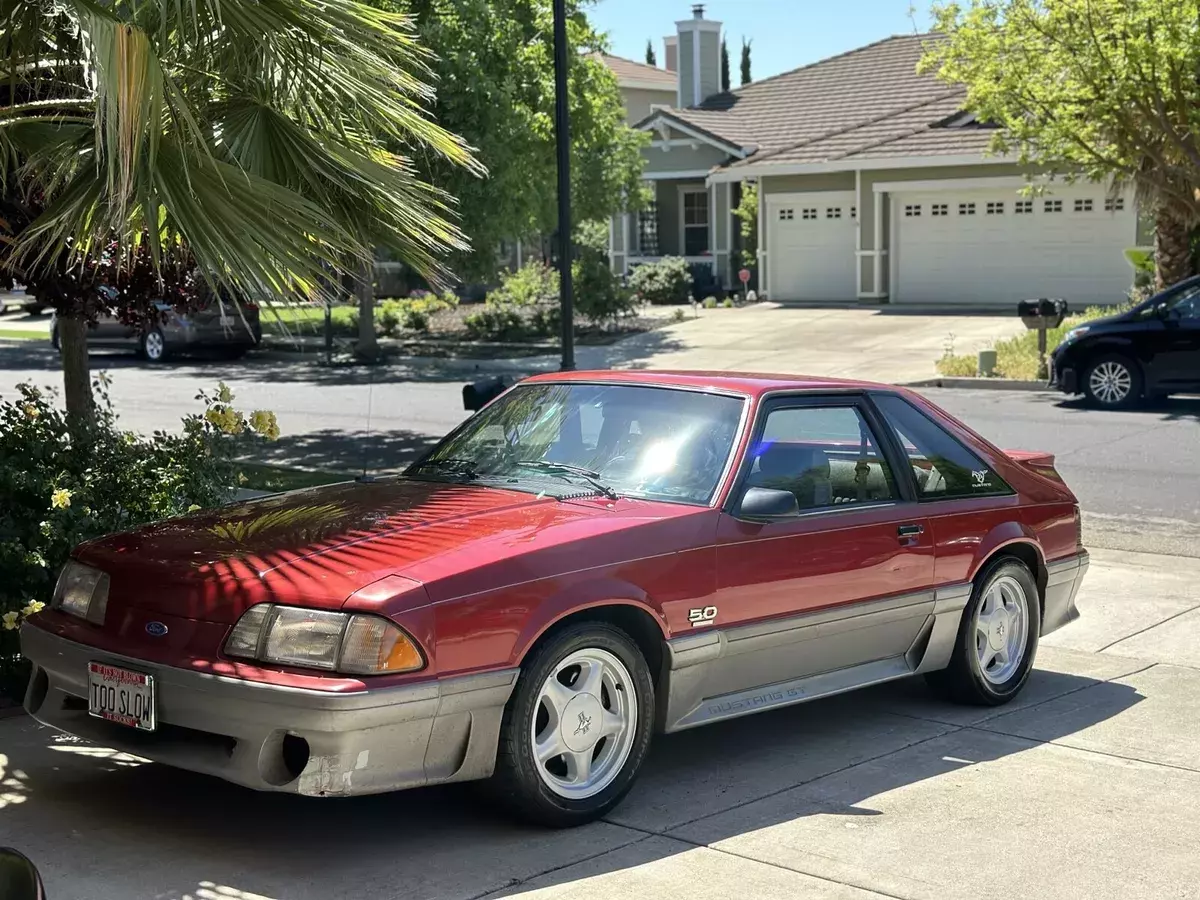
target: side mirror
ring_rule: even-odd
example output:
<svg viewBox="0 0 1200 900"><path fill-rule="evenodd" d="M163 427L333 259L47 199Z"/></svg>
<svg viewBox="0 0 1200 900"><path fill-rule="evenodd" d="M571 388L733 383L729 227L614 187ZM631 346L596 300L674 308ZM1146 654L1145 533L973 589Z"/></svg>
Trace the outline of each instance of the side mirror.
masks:
<svg viewBox="0 0 1200 900"><path fill-rule="evenodd" d="M737 514L739 518L765 521L799 516L799 506L796 496L788 491L758 487L750 487L745 491L737 508Z"/></svg>
<svg viewBox="0 0 1200 900"><path fill-rule="evenodd" d="M0 898L7 900L45 900L44 888L38 870L26 856L11 848L0 848Z"/></svg>

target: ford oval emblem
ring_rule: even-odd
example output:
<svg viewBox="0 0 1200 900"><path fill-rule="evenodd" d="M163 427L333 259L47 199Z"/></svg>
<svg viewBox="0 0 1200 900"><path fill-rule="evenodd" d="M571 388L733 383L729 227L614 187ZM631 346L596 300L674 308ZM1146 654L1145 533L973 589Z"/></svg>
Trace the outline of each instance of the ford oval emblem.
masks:
<svg viewBox="0 0 1200 900"><path fill-rule="evenodd" d="M150 635L154 637L161 637L166 635L169 629L164 623L157 621L150 621L145 626L145 631Z"/></svg>

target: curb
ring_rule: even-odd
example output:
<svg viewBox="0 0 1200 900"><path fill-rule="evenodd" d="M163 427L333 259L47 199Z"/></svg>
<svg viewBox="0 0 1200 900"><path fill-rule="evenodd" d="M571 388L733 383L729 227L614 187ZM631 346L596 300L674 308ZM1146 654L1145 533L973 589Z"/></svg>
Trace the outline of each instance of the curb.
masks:
<svg viewBox="0 0 1200 900"><path fill-rule="evenodd" d="M1056 390L1043 381L1014 380L999 378L971 377L937 377L904 383L902 386L913 388L928 387L955 389L986 389L1016 391L1041 392Z"/></svg>

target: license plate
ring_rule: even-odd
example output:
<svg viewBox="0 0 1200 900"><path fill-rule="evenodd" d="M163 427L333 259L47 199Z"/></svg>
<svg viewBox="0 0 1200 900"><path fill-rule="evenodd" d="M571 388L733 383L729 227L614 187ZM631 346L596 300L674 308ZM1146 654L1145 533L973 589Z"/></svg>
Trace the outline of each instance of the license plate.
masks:
<svg viewBox="0 0 1200 900"><path fill-rule="evenodd" d="M89 714L113 722L144 731L154 731L156 726L154 680L152 676L96 662L89 662Z"/></svg>
<svg viewBox="0 0 1200 900"><path fill-rule="evenodd" d="M228 315L221 315L219 318L219 322L220 326L225 327L230 327L233 325L234 321L233 317Z"/></svg>

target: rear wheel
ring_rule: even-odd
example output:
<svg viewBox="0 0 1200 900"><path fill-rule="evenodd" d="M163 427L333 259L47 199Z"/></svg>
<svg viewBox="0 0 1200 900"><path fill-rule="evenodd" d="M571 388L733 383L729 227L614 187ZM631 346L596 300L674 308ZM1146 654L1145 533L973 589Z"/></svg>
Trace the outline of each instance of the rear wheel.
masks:
<svg viewBox="0 0 1200 900"><path fill-rule="evenodd" d="M1135 363L1123 356L1114 354L1101 357L1092 362L1084 374L1083 387L1086 398L1097 406L1113 409L1126 408L1135 404L1142 398L1142 381L1140 372Z"/></svg>
<svg viewBox="0 0 1200 900"><path fill-rule="evenodd" d="M1025 564L1013 558L1003 557L986 566L976 579L971 598L964 610L954 651L949 666L944 670L927 674L926 679L933 688L948 698L966 704L992 706L1007 703L1021 691L1032 669L1040 636L1040 607L1036 582Z"/></svg>
<svg viewBox="0 0 1200 900"><path fill-rule="evenodd" d="M600 817L617 805L631 786L648 752L654 718L654 690L648 667L638 647L626 633L605 623L585 622L565 628L539 647L525 663L503 720L492 792L520 817L545 826L566 827L584 824Z"/></svg>
<svg viewBox="0 0 1200 900"><path fill-rule="evenodd" d="M148 361L154 363L162 362L167 357L167 351L165 339L161 331L157 328L153 328L144 333L140 342L140 354Z"/></svg>

